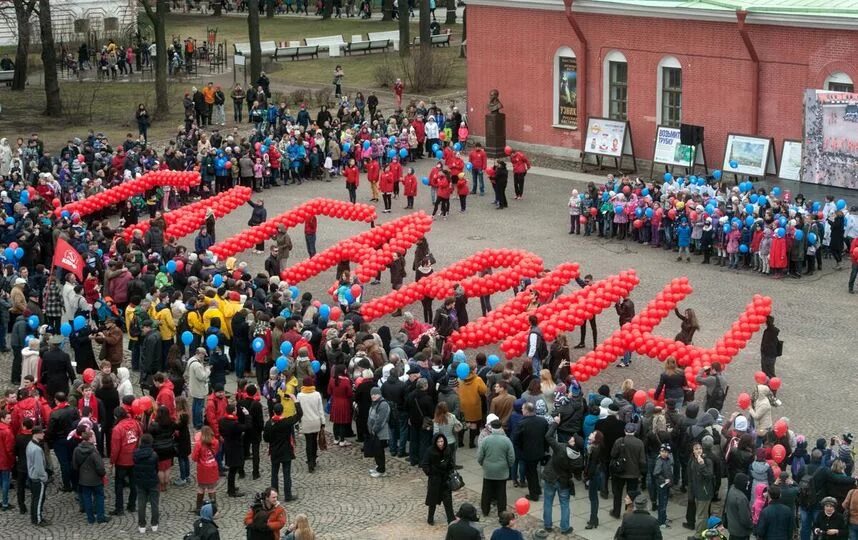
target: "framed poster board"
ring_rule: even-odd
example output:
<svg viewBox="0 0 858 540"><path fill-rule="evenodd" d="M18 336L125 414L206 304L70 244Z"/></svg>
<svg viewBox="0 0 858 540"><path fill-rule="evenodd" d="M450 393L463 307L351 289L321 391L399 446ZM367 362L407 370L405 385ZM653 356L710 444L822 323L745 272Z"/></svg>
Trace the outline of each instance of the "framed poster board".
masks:
<svg viewBox="0 0 858 540"><path fill-rule="evenodd" d="M802 161L802 149L803 145L801 141L786 139L783 141L780 165L778 174L778 178L800 181Z"/></svg>
<svg viewBox="0 0 858 540"><path fill-rule="evenodd" d="M758 137L738 134L728 134L725 146L725 153L722 168L723 172L751 176L763 177L767 175L777 175L777 167L773 138Z"/></svg>
<svg viewBox="0 0 858 540"><path fill-rule="evenodd" d="M602 157L608 157L614 158L617 169L621 169L623 156L631 157L634 171L637 171L629 122L596 117L588 117L587 128L584 140L583 157L585 162L587 155L594 155L601 170L602 166Z"/></svg>
<svg viewBox="0 0 858 540"><path fill-rule="evenodd" d="M654 149L653 162L660 164L678 166L689 168L695 163L696 146L680 144L680 129L676 128L658 125L657 127L656 138Z"/></svg>
<svg viewBox="0 0 858 540"><path fill-rule="evenodd" d="M803 149L803 166L801 170L801 180L805 182L850 189L858 189L858 93L852 93L807 89L805 96L805 113Z"/></svg>

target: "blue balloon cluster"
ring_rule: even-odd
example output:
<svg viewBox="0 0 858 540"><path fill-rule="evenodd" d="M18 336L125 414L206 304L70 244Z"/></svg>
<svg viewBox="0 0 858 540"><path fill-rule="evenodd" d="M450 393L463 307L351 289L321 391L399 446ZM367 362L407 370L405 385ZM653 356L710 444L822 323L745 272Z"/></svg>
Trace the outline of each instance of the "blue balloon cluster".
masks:
<svg viewBox="0 0 858 540"><path fill-rule="evenodd" d="M326 320L329 318L331 309L327 304L324 304L319 307L319 317L322 319Z"/></svg>
<svg viewBox="0 0 858 540"><path fill-rule="evenodd" d="M39 324L39 319L37 315L31 315L28 319L28 326L32 329L34 330L38 328Z"/></svg>

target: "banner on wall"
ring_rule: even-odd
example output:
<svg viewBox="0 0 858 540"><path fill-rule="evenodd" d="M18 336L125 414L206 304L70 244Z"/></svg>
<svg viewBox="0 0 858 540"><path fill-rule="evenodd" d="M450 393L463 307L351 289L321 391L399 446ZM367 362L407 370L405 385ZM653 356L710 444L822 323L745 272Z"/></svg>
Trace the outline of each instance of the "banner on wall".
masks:
<svg viewBox="0 0 858 540"><path fill-rule="evenodd" d="M802 142L797 140L784 140L782 148L781 158L778 177L784 179L799 181L802 163Z"/></svg>
<svg viewBox="0 0 858 540"><path fill-rule="evenodd" d="M578 128L577 99L577 58L560 56L558 59L558 93L559 97L558 102L557 121L559 125L575 128Z"/></svg>
<svg viewBox="0 0 858 540"><path fill-rule="evenodd" d="M658 126L657 131L653 161L660 164L671 165L686 167L691 167L695 159L695 147L690 145L683 145L680 141L680 129L664 126Z"/></svg>
<svg viewBox="0 0 858 540"><path fill-rule="evenodd" d="M627 130L628 122L613 120L602 118L590 118L588 122L584 151L588 153L613 157L621 157L628 143L629 149L624 153L631 154L630 142L627 138Z"/></svg>
<svg viewBox="0 0 858 540"><path fill-rule="evenodd" d="M805 129L803 145L803 167L801 171L801 181L851 189L858 189L858 94L808 89L805 95Z"/></svg>
<svg viewBox="0 0 858 540"><path fill-rule="evenodd" d="M734 134L728 134L726 143L724 160L722 167L723 171L740 175L763 177L769 174L777 175L776 160L773 139L768 138Z"/></svg>

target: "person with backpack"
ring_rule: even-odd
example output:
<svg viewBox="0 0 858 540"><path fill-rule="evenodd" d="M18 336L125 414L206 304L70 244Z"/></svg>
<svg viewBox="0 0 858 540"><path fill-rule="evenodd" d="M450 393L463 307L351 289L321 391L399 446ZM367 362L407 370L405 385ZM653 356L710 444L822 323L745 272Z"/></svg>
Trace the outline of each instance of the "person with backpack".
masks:
<svg viewBox="0 0 858 540"><path fill-rule="evenodd" d="M553 531L553 501L556 493L558 497L560 506L560 534L568 534L572 532L572 525L570 519L570 498L575 496L574 478L580 479L586 465L587 458L583 439L578 434L571 436L565 444L557 440L556 433L558 422L557 416L549 426L544 438L547 447L551 449L551 455L542 471L543 489L545 497L543 505L543 526L545 531Z"/></svg>
<svg viewBox="0 0 858 540"><path fill-rule="evenodd" d="M271 540L280 538L280 532L287 524L287 517L285 508L281 505L278 499L278 493L275 488L269 487L264 492L257 494L251 507L245 516L244 522L247 527L247 540Z"/></svg>
<svg viewBox="0 0 858 540"><path fill-rule="evenodd" d="M609 466L611 474L613 497L613 508L611 512L612 517L619 520L621 513L621 505L624 487L632 499L639 493L638 484L641 477L641 471L646 471L646 460L643 442L634 435L638 429L638 424L630 422L625 425L624 436L615 441L611 450Z"/></svg>
<svg viewBox="0 0 858 540"><path fill-rule="evenodd" d="M541 330L538 325L538 320L535 315L531 315L527 318L530 325L528 340L527 356L531 363L532 373L537 377L542 368L542 362L546 360L549 356L549 351Z"/></svg>
<svg viewBox="0 0 858 540"><path fill-rule="evenodd" d="M706 390L706 396L704 402L704 409L708 410L712 408L716 409L720 412L723 407L727 392L729 387L724 376L722 367L719 362L713 362L712 366L704 366L701 372L697 375L695 379L698 384L705 386Z"/></svg>
<svg viewBox="0 0 858 540"><path fill-rule="evenodd" d="M192 531L184 536L182 540L220 540L220 536L218 527L214 520L217 514L217 509L215 503L206 503L200 508L199 515L199 519L194 522Z"/></svg>

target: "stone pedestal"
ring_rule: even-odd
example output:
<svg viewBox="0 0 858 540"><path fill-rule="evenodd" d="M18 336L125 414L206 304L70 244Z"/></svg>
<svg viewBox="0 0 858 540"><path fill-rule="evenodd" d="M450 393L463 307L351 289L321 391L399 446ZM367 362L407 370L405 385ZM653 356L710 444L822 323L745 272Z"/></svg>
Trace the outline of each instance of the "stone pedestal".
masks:
<svg viewBox="0 0 858 540"><path fill-rule="evenodd" d="M505 113L490 113L485 115L485 150L488 157L493 158L501 158L505 156L504 149L506 145L505 128Z"/></svg>

